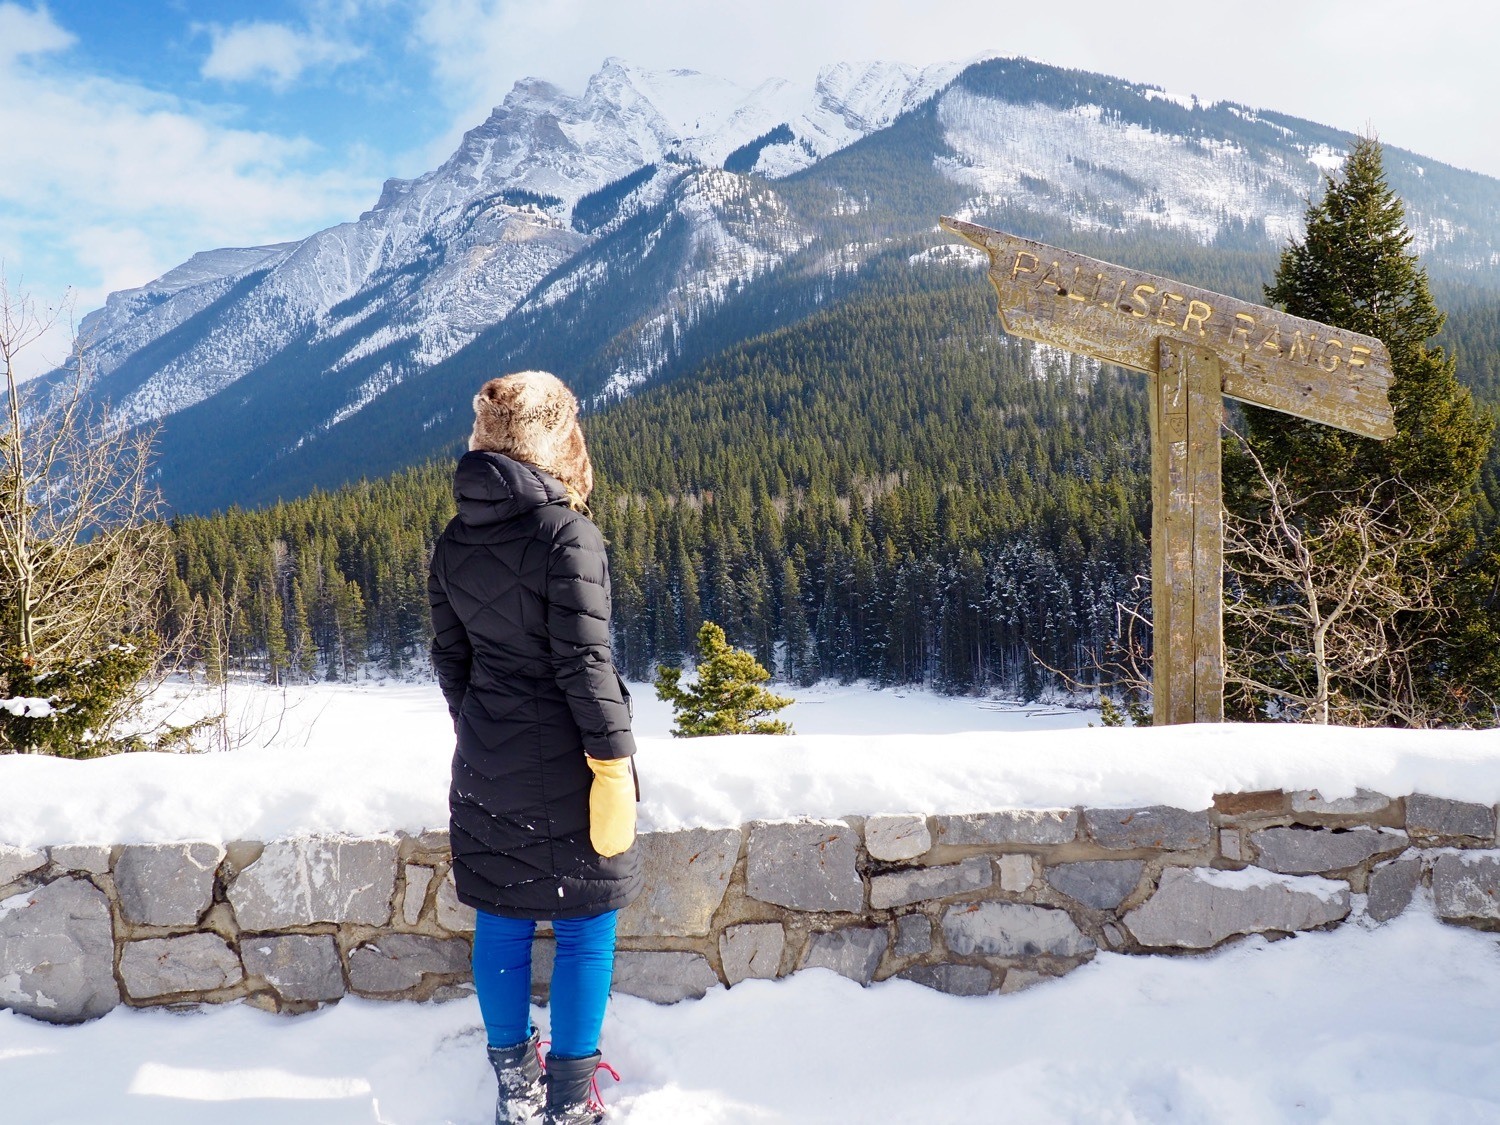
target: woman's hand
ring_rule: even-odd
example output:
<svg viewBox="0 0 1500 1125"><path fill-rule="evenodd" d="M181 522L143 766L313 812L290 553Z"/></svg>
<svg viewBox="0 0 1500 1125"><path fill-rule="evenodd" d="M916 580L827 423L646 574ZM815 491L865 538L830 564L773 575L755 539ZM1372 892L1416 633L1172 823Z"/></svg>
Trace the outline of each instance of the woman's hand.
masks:
<svg viewBox="0 0 1500 1125"><path fill-rule="evenodd" d="M630 757L600 760L586 755L587 762L594 775L589 798L590 818L590 840L596 852L603 858L618 855L629 849L635 838L636 818L636 796Z"/></svg>

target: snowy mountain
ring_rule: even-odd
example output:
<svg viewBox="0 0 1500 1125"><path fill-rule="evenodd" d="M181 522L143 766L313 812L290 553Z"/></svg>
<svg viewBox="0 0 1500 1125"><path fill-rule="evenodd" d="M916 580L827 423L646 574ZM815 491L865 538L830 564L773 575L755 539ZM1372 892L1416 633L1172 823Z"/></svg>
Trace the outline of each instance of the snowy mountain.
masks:
<svg viewBox="0 0 1500 1125"><path fill-rule="evenodd" d="M577 97L537 78L521 81L485 123L470 131L449 161L416 181L388 180L376 205L356 221L316 233L299 244L207 252L140 289L115 294L82 324L99 378L126 422L160 419L216 394L300 338L343 341L330 369L340 371L401 341L406 363L389 360L367 375L341 410L323 420L332 426L401 378L447 357L504 316L550 271L576 254L586 242L566 221L579 198L649 164L719 165L737 149L778 125L794 130L797 140L763 156L783 173L798 169L886 124L945 85L960 68L953 64L920 70L893 64L839 65L825 69L810 90L776 79L753 90L691 71L648 72L610 58ZM142 348L198 320L202 324L168 357L155 357L150 369L110 379Z"/></svg>
<svg viewBox="0 0 1500 1125"><path fill-rule="evenodd" d="M410 462L446 449L463 429L455 415L476 379L521 363L550 366L602 401L849 292L880 270L952 269L969 261L934 230L940 210L1055 239L1148 237L1269 254L1295 230L1321 170L1337 165L1348 136L1308 122L1230 104L1205 105L1149 87L1012 59L917 68L890 63L834 64L807 85L772 79L752 89L688 70L650 72L611 58L577 95L539 79L523 80L441 167L415 180L389 180L371 211L295 244L205 252L143 288L113 295L81 325L91 353L95 392L129 423L162 422L162 485L183 509L284 495ZM1500 285L1500 183L1391 150L1387 163L1432 269ZM207 457L227 471L211 481L201 471Z"/></svg>

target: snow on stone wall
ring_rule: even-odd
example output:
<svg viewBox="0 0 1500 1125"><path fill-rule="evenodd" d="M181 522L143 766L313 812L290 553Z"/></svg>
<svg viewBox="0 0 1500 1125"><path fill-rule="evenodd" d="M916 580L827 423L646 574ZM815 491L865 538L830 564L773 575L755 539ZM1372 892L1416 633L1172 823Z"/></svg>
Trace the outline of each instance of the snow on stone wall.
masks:
<svg viewBox="0 0 1500 1125"><path fill-rule="evenodd" d="M1395 799L1371 792L1328 802L1312 791L1221 794L1210 809L1013 809L957 815L889 815L755 822L736 828L690 828L642 835L647 890L621 917L615 989L666 1004L703 995L710 988L822 966L864 984L896 975L956 995L1014 991L1071 971L1103 948L1124 953L1199 952L1246 934L1289 932L1395 918L1427 884L1439 918L1485 929L1500 928L1500 858L1495 807L1418 795ZM0 1006L59 1024L95 1018L122 1003L138 1007L244 1001L283 1013L307 1011L347 995L428 1001L467 993L473 912L456 901L444 833L367 837L307 837L267 842L141 844L34 848L0 845ZM553 946L544 924L534 960L534 992L545 1000Z"/></svg>

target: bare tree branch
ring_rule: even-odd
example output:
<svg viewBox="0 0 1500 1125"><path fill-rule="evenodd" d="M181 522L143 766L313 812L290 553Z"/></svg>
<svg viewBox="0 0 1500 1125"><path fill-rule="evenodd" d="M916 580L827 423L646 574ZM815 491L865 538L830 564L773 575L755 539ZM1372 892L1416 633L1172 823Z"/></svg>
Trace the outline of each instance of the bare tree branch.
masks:
<svg viewBox="0 0 1500 1125"><path fill-rule="evenodd" d="M1440 712L1417 693L1413 664L1438 657L1440 630L1400 628L1399 621L1421 617L1431 625L1451 613L1435 593L1446 577L1432 565L1433 550L1448 532L1458 497L1437 503L1394 478L1358 491L1292 496L1281 472L1271 473L1241 438L1262 487L1260 511L1251 518L1225 513L1226 622L1237 641L1226 648L1226 681L1268 701L1278 716L1316 723L1434 725Z"/></svg>
<svg viewBox="0 0 1500 1125"><path fill-rule="evenodd" d="M75 341L68 379L21 383L18 366L20 355L60 323L60 314L39 309L29 297L14 297L0 274L0 356L5 378L4 416L0 421L0 649L31 677L43 681L57 669L79 669L109 651L166 649L157 629L169 557L168 530L160 518L160 500L150 476L153 433L117 426L106 409L88 401L89 369L82 345ZM121 716L137 694L127 687L109 716L100 720L105 729Z"/></svg>

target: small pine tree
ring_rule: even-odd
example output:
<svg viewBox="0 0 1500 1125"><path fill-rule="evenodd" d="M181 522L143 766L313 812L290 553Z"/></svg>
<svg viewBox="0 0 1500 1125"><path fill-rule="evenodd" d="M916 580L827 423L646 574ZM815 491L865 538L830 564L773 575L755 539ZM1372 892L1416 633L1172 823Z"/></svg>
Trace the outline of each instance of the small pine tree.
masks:
<svg viewBox="0 0 1500 1125"><path fill-rule="evenodd" d="M1100 713L1102 727L1124 727L1126 723L1126 716L1120 707L1111 699L1107 696L1100 696Z"/></svg>
<svg viewBox="0 0 1500 1125"><path fill-rule="evenodd" d="M767 717L794 703L792 698L774 695L762 686L771 676L752 654L729 645L723 628L711 622L704 622L697 635L698 666L696 683L688 687L681 686L682 669L663 665L657 668L656 691L659 698L673 706L676 723L672 731L673 737L692 737L727 734L793 734L790 724Z"/></svg>

